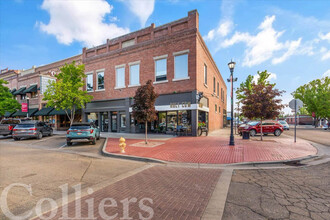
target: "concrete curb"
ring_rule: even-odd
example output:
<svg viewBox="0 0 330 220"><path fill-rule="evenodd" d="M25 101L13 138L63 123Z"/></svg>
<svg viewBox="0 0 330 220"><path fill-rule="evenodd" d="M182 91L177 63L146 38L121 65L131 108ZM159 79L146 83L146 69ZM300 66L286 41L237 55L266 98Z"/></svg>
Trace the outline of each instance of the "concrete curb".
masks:
<svg viewBox="0 0 330 220"><path fill-rule="evenodd" d="M187 163L181 162L165 161L157 159L144 157L135 156L119 154L114 153L110 153L105 150L107 145L108 139L107 137L102 148L102 155L104 156L122 159L134 160L136 161L147 162L164 164L168 166L185 166L201 168L219 168L239 166L241 165L248 166L267 165L286 164L284 163L300 162L306 160L316 159L320 157L321 156L317 154L315 155L310 155L303 157L286 160L272 161L243 162L226 164L219 164L197 163ZM317 149L314 145L311 146L315 147Z"/></svg>

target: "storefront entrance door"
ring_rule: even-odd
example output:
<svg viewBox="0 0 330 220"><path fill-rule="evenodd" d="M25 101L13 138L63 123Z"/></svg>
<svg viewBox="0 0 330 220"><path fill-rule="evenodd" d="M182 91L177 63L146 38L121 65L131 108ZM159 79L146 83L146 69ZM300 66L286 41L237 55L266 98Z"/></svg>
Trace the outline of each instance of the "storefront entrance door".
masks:
<svg viewBox="0 0 330 220"><path fill-rule="evenodd" d="M108 112L105 112L101 113L101 131L104 132L108 132L109 121L108 116Z"/></svg>
<svg viewBox="0 0 330 220"><path fill-rule="evenodd" d="M113 132L117 132L117 113L115 112L116 113L111 113L111 131Z"/></svg>

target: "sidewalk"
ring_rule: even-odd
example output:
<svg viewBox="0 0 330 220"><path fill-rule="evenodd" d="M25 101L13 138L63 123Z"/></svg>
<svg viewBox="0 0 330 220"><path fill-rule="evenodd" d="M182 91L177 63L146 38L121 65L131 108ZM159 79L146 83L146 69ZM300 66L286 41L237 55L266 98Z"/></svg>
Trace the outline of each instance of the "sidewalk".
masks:
<svg viewBox="0 0 330 220"><path fill-rule="evenodd" d="M118 138L108 138L107 145L104 149L105 153L122 156L126 155L138 157L155 159L164 161L188 163L222 164L249 162L259 162L276 161L289 160L313 155L317 154L317 150L310 144L306 141L300 139L294 144L290 138L279 138L275 140L266 140L262 141L256 140L249 140L235 139L235 146L229 146L227 136L209 136L207 137L178 137L166 140L150 140L150 147L144 147L144 143L142 140L134 139L125 140L127 145L125 154L121 154L118 145L119 143Z"/></svg>

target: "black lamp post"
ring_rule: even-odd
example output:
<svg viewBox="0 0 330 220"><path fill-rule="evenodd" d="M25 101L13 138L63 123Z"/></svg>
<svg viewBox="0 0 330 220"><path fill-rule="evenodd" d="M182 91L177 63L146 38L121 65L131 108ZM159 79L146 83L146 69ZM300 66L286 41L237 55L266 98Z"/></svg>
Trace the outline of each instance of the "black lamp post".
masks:
<svg viewBox="0 0 330 220"><path fill-rule="evenodd" d="M27 98L27 119L29 116L29 97L27 96L26 100Z"/></svg>
<svg viewBox="0 0 330 220"><path fill-rule="evenodd" d="M230 78L229 80L228 78L228 82L231 82L231 132L229 145L233 146L235 145L234 141L233 128L233 114L234 116L233 111L233 82L238 80L236 79L238 78L233 78L233 74L235 66L236 63L232 61L228 63L228 67L229 67L231 73Z"/></svg>

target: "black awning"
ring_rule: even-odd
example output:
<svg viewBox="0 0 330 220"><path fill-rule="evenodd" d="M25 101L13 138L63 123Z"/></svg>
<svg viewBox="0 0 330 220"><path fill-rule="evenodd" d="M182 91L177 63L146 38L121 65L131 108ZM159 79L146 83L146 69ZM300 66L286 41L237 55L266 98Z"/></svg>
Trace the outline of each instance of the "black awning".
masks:
<svg viewBox="0 0 330 220"><path fill-rule="evenodd" d="M14 90L11 90L12 95L15 91L16 93L16 88L12 89Z"/></svg>
<svg viewBox="0 0 330 220"><path fill-rule="evenodd" d="M34 116L49 116L49 113L55 108L49 107L45 107L47 108L43 108L34 114Z"/></svg>
<svg viewBox="0 0 330 220"><path fill-rule="evenodd" d="M65 110L61 109L59 110L53 109L49 114L49 116L58 115L66 115L66 114ZM75 114L81 114L81 109L79 109L75 111ZM69 109L68 114L71 114L71 110L70 111Z"/></svg>
<svg viewBox="0 0 330 220"><path fill-rule="evenodd" d="M6 111L4 115L4 117L10 117L16 112L14 111L15 112L10 112Z"/></svg>
<svg viewBox="0 0 330 220"><path fill-rule="evenodd" d="M27 115L27 113L26 112L22 112L22 110L20 110L16 112L12 115L13 117L17 116L26 117ZM35 116L34 115L38 110L38 108L32 108L28 110L29 114L29 117Z"/></svg>
<svg viewBox="0 0 330 220"><path fill-rule="evenodd" d="M12 94L15 95L21 95L26 93L23 93L26 88L27 87L23 87L19 89Z"/></svg>
<svg viewBox="0 0 330 220"><path fill-rule="evenodd" d="M33 85L23 91L23 94L28 93L37 92L37 88L38 90L37 85Z"/></svg>

